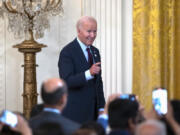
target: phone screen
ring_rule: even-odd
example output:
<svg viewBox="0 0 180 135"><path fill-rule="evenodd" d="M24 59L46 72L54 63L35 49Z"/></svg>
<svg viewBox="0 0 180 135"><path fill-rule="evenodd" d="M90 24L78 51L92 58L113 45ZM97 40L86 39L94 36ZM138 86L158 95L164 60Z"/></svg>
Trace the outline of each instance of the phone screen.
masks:
<svg viewBox="0 0 180 135"><path fill-rule="evenodd" d="M3 123L7 124L8 126L15 127L17 125L18 119L17 121L17 116L13 113L7 110L4 110L1 115L0 117L0 121Z"/></svg>
<svg viewBox="0 0 180 135"><path fill-rule="evenodd" d="M154 107L156 111L159 115L163 115L167 113L167 90L165 89L160 88L158 89L153 90L152 95L152 99L154 106Z"/></svg>
<svg viewBox="0 0 180 135"><path fill-rule="evenodd" d="M120 99L127 99L133 101L137 100L136 99L135 95L133 94L121 94L120 97Z"/></svg>

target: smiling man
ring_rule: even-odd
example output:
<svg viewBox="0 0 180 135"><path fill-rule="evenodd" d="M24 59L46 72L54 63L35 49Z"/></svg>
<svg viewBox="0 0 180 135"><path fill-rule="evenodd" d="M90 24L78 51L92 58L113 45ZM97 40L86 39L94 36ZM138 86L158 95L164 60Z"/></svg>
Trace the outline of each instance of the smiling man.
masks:
<svg viewBox="0 0 180 135"><path fill-rule="evenodd" d="M97 24L96 20L92 17L88 16L82 16L78 21L76 26L77 28L77 37L70 43L63 48L60 54L59 60L58 64L60 77L64 79L68 86L69 91L68 102L66 107L63 112L63 115L77 122L81 123L89 121L96 120L99 111L100 113L102 108L104 108L105 101L104 98L103 87L101 75L101 70L100 63L101 65L99 50L92 45L96 37L97 31Z"/></svg>

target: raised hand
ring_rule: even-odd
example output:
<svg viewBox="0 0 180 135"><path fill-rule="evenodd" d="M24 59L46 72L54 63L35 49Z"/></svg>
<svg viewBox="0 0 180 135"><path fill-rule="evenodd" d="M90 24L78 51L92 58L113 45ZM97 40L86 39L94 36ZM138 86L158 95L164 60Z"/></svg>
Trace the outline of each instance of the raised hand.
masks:
<svg viewBox="0 0 180 135"><path fill-rule="evenodd" d="M100 65L101 63L102 62L98 62L94 64L93 64L90 69L90 72L92 76L99 74L99 73L101 69Z"/></svg>

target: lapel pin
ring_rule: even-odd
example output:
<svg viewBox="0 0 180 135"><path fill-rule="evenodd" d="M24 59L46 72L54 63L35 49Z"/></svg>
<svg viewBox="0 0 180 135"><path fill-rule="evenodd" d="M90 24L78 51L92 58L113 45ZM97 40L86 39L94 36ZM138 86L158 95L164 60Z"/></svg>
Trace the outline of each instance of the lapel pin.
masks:
<svg viewBox="0 0 180 135"><path fill-rule="evenodd" d="M94 56L97 57L96 51L94 51Z"/></svg>

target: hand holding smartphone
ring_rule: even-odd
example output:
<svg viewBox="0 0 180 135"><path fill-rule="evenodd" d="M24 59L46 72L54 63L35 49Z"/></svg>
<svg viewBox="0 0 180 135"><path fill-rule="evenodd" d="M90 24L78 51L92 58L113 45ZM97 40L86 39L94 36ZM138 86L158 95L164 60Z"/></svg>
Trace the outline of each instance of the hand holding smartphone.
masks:
<svg viewBox="0 0 180 135"><path fill-rule="evenodd" d="M16 126L18 122L18 120L16 114L13 113L7 110L5 110L1 113L0 118L0 122L1 122L11 127L16 127Z"/></svg>
<svg viewBox="0 0 180 135"><path fill-rule="evenodd" d="M121 94L120 97L120 99L127 99L133 101L134 101L136 100L136 96L133 94Z"/></svg>
<svg viewBox="0 0 180 135"><path fill-rule="evenodd" d="M167 112L167 90L166 89L158 88L159 89L154 89L152 93L152 100L154 107L156 111L159 115L165 115Z"/></svg>

